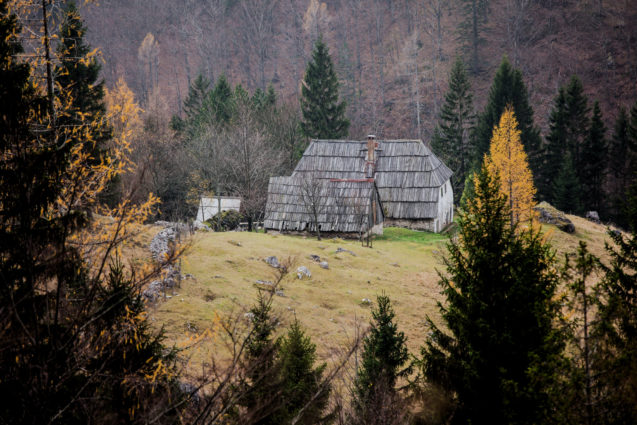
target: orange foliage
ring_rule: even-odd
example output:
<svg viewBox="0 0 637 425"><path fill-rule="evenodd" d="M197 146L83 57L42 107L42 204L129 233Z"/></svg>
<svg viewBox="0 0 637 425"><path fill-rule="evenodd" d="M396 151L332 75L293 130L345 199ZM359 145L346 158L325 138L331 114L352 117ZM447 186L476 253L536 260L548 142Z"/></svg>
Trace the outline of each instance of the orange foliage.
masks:
<svg viewBox="0 0 637 425"><path fill-rule="evenodd" d="M509 104L503 113L498 126L494 128L489 154L484 157L485 164L490 173L499 177L500 181L500 190L507 197L511 211L511 224L531 219L533 215L534 198L536 191L533 182L533 177L528 165L527 157L520 139L520 133L513 109Z"/></svg>

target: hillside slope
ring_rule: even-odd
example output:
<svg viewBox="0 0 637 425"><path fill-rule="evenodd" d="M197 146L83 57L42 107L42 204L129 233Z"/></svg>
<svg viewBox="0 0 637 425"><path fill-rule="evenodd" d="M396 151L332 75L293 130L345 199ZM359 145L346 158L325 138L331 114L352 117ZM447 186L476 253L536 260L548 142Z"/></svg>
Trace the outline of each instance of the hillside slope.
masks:
<svg viewBox="0 0 637 425"><path fill-rule="evenodd" d="M470 17L467 7L472 2L429 0L415 2L408 0L331 0L323 2L315 0L190 0L177 2L165 0L105 0L82 7L91 43L103 51L105 63L103 74L110 86L123 76L143 101L153 86L158 88L176 114L187 93L189 83L200 73L214 80L224 72L233 84L241 83L251 89L272 83L283 97L296 102L305 67L318 32L323 33L336 63L341 85L341 94L348 102L348 114L352 119L351 137L361 137L371 131L380 137L422 137L429 140L446 87L447 74L455 56L461 55L471 62L468 33L464 30ZM587 95L600 100L606 118L614 118L618 106L632 104L637 98L637 52L633 46L637 35L637 3L630 1L553 1L489 0L478 2L489 5L479 20L478 66L472 78L477 108L482 108L495 69L505 53L523 71L538 123L546 129L550 104L558 86L575 73L581 75ZM156 43L141 44L150 32ZM420 110L420 130L416 112Z"/></svg>
<svg viewBox="0 0 637 425"><path fill-rule="evenodd" d="M445 251L446 236L389 228L382 240L375 241L373 248L362 247L359 242L334 239L318 241L314 238L241 232L213 233L200 233L195 236L189 250L183 259L183 272L192 274L195 278L185 280L172 298L161 302L151 313L154 323L165 328L168 341L183 347L189 345L195 336L207 329L218 330L219 319L230 313L242 316L255 301L257 293L255 282L259 280L272 280L273 269L263 261L267 256L277 256L279 260L294 258L297 266L306 265L312 273L311 279L298 280L294 272L282 282L283 296L274 296L274 312L286 325L296 316L317 344L320 358L327 359L337 356L340 348L355 336L357 324L366 326L370 319L369 306L362 302L363 298L374 300L377 294L385 293L390 296L396 310L396 321L408 337L408 348L415 353L422 344L427 332L425 321L427 314L435 321L439 319L436 303L441 300L437 270L444 270L441 261ZM561 258L565 252L574 252L580 240L586 241L592 252L603 257L606 228L574 216L567 216L575 223L576 234L566 234L551 226L544 226L544 231ZM217 334L189 353L195 363L206 360L212 349L219 354L223 341ZM308 257L314 253L330 263L326 271ZM339 247L355 253L336 252Z"/></svg>

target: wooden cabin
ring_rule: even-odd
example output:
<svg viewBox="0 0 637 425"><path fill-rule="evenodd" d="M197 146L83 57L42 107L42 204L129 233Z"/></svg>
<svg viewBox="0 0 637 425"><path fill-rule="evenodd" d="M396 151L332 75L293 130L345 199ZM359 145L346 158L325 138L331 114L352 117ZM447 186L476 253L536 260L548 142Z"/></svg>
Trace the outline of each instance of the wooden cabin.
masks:
<svg viewBox="0 0 637 425"><path fill-rule="evenodd" d="M374 136L368 136L368 141L336 140L312 140L291 176L270 178L264 224L267 229L283 231L300 231L311 230L314 225L312 206L319 206L321 211L319 223L322 232L349 233L365 233L373 230L376 234L382 226L396 226L438 232L453 220L453 195L450 179L452 172L419 140L376 140ZM312 186L320 187L323 198L310 196ZM366 218L360 221L363 210ZM319 202L311 202L315 197Z"/></svg>

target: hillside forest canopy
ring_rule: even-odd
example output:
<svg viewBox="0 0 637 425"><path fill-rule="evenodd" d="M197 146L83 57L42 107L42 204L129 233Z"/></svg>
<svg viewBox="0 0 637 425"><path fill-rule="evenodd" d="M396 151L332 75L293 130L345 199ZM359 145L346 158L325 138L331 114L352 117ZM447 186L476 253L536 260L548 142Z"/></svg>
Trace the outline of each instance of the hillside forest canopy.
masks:
<svg viewBox="0 0 637 425"><path fill-rule="evenodd" d="M637 424L637 158L637 6L631 2L569 2L510 0L399 1L235 0L143 1L0 0L0 367L0 424L166 423L203 424ZM196 242L192 222L202 196L240 196L241 212L216 216L216 229L241 221L255 233L264 218L269 177L290 175L312 139L361 139L369 133L385 138L422 139L451 169L457 220L439 255L438 285L442 298L433 314L422 313L417 351L409 350L396 304L380 287L375 299L363 299L370 312L349 342L333 352L335 361L323 362L318 345L299 318L283 323L273 304L289 280L303 277L293 257L272 263L273 280L258 281L248 309L214 313L208 330L189 329L191 347L210 339L223 340L227 355L212 352L199 368L188 367L188 350L173 344L151 314L158 300L147 295L153 285L181 285L181 259ZM609 229L603 254L590 252L585 240L563 257L557 255L533 208L542 201L575 216L594 210ZM126 252L151 223L171 222L179 234L148 261L133 261Z"/></svg>

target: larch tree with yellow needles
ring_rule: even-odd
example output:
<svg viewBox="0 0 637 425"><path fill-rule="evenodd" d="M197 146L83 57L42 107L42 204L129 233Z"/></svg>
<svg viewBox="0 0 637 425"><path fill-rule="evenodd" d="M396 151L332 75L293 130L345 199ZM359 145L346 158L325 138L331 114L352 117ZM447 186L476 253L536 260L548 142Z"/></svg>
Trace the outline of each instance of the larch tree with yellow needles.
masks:
<svg viewBox="0 0 637 425"><path fill-rule="evenodd" d="M508 105L502 115L498 126L494 128L489 154L485 156L484 162L490 173L498 176L501 186L500 191L507 196L510 212L511 225L522 221L531 219L536 191L533 181L533 177L529 167L527 156L522 145L517 121L512 106Z"/></svg>

